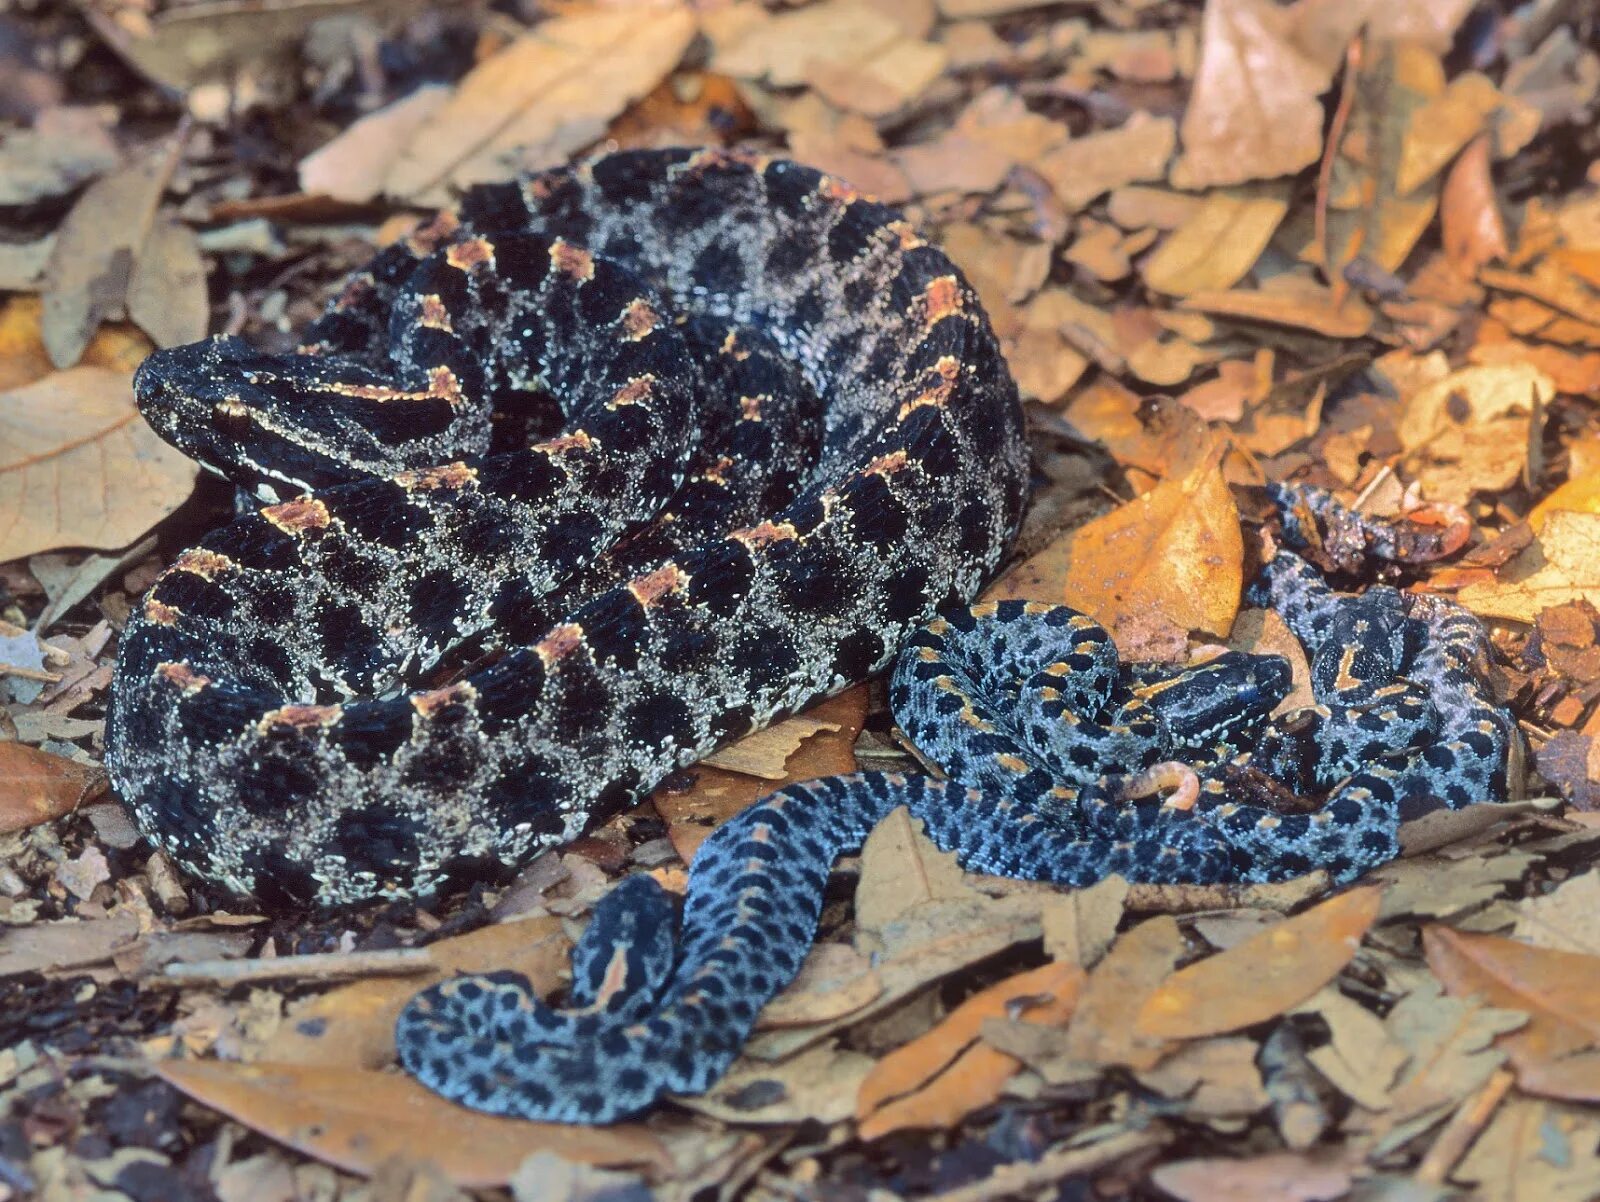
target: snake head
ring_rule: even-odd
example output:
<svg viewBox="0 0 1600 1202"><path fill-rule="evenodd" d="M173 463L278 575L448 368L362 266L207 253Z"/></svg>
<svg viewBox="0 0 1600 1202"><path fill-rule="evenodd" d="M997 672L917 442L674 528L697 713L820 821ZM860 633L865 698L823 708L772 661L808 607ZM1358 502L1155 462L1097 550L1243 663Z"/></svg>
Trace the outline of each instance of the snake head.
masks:
<svg viewBox="0 0 1600 1202"><path fill-rule="evenodd" d="M457 421L460 383L454 377L424 380L408 390L377 368L354 360L322 355L265 355L237 337L221 337L154 352L141 365L132 381L138 409L158 435L206 468L270 503L367 476L383 476L452 459L455 445L444 437Z"/></svg>
<svg viewBox="0 0 1600 1202"><path fill-rule="evenodd" d="M1226 651L1209 660L1191 666L1180 673L1137 686L1133 691L1147 702L1165 724L1175 745L1192 746L1206 745L1264 721L1289 692L1291 685L1290 663L1282 656Z"/></svg>

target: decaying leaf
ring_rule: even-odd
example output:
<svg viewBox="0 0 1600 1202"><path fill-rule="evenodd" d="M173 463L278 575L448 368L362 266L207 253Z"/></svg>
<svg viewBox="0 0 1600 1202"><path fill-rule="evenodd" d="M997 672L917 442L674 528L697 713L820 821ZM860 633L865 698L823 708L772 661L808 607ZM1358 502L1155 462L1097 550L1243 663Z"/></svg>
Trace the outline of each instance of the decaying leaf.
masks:
<svg viewBox="0 0 1600 1202"><path fill-rule="evenodd" d="M1307 58L1293 40L1291 13L1265 0L1208 0L1202 21L1200 66L1181 127L1183 152L1170 174L1174 185L1195 189L1288 175L1317 160L1321 146L1322 109L1318 97L1329 85L1332 70Z"/></svg>

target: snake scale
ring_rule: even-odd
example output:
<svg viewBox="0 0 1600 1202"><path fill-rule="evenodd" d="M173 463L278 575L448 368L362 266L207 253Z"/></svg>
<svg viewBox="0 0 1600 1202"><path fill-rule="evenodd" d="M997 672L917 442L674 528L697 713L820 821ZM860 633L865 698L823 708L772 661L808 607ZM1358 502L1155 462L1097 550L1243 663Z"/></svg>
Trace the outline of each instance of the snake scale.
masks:
<svg viewBox="0 0 1600 1202"><path fill-rule="evenodd" d="M535 1118L602 1123L640 1111L666 1092L703 1092L737 1055L762 1005L793 976L812 941L830 865L894 807L906 804L969 868L1081 886L1115 872L1142 881L1269 881L1324 866L1341 882L1393 856L1401 817L1502 795L1511 727L1482 684L1483 628L1451 603L1379 589L1348 598L1292 553L1280 552L1253 587L1310 650L1318 710L1308 719L1268 720L1290 684L1285 660L1231 653L1189 668L1120 664L1106 631L1072 609L1014 602L965 607L1012 537L1023 505L1026 460L1017 395L978 302L958 271L892 212L797 164L720 151L624 152L513 184L483 187L355 276L292 356L264 356L229 338L154 354L135 379L140 407L163 436L265 503L179 558L154 586L124 632L106 741L110 775L147 832L186 869L270 902L327 904L422 893L485 859L512 864L599 821L710 748L897 660L890 695L899 723L950 779L862 773L783 789L719 828L696 855L682 918L650 877L629 877L602 901L576 951L566 1009L549 1008L514 973L455 978L414 998L395 1029L402 1063L434 1090L480 1109ZM1305 542L1331 502L1305 491L1276 494L1290 540ZM1186 791L1162 804L1135 800L1177 779Z"/></svg>

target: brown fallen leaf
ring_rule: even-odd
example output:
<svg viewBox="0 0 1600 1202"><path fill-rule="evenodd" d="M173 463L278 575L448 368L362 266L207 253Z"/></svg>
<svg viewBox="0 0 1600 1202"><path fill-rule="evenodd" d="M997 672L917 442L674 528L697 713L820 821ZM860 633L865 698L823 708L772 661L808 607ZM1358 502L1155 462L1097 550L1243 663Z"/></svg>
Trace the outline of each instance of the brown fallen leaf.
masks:
<svg viewBox="0 0 1600 1202"><path fill-rule="evenodd" d="M69 813L105 788L104 769L13 742L0 742L0 834L21 830Z"/></svg>
<svg viewBox="0 0 1600 1202"><path fill-rule="evenodd" d="M1356 953L1363 937L1377 919L1384 890L1367 886L1342 893L1301 914L1273 924L1242 943L1192 964L1172 975L1144 1001L1134 1025L1141 1034L1158 1039L1192 1039L1239 1030L1274 1017L1305 1001L1338 975ZM1250 982L1249 989L1239 989L1241 980Z"/></svg>
<svg viewBox="0 0 1600 1202"><path fill-rule="evenodd" d="M1173 1046L1169 1040L1146 1033L1128 1020L1161 985L1184 952L1184 938L1172 916L1162 915L1144 921L1120 936L1097 966L1089 974L1060 1050L1065 1059L1089 1066L1124 1065L1138 1070L1154 1067Z"/></svg>
<svg viewBox="0 0 1600 1202"><path fill-rule="evenodd" d="M1356 1157L1285 1151L1241 1158L1225 1157L1175 1161L1155 1167L1150 1178L1159 1188L1184 1202L1209 1202L1226 1197L1231 1202L1332 1202L1347 1195L1360 1161Z"/></svg>
<svg viewBox="0 0 1600 1202"><path fill-rule="evenodd" d="M1423 931L1423 947L1429 966L1453 996L1479 995L1495 1006L1527 1012L1527 1026L1501 1036L1497 1044L1510 1055L1522 1089L1547 1096L1587 1101L1600 1099L1600 956L1541 948L1514 939L1463 932L1435 925Z"/></svg>
<svg viewBox="0 0 1600 1202"><path fill-rule="evenodd" d="M1153 646L1175 645L1181 653L1188 630L1203 630L1222 637L1231 626L1238 609L1243 579L1243 547L1237 511L1220 468L1220 448L1215 448L1182 478L1169 479L1140 497L1071 532L1005 576L986 595L991 598L1016 597L1061 602L1082 610L1104 624L1129 660L1157 658L1145 653ZM1161 636L1161 630L1178 633L1176 644Z"/></svg>
<svg viewBox="0 0 1600 1202"><path fill-rule="evenodd" d="M506 177L518 171L552 166L603 137L608 123L630 103L647 94L677 65L697 28L693 15L684 7L665 5L640 9L585 11L549 19L475 67L459 83L453 96L424 121L390 169L384 183L385 194L427 204L446 204L450 188Z"/></svg>
<svg viewBox="0 0 1600 1202"><path fill-rule="evenodd" d="M433 118L452 93L449 88L435 85L420 87L395 102L362 117L300 161L297 174L302 191L350 203L364 203L377 198L396 159L417 136L424 123Z"/></svg>
<svg viewBox="0 0 1600 1202"><path fill-rule="evenodd" d="M162 1079L195 1100L298 1151L352 1173L369 1175L390 1156L431 1161L461 1188L502 1186L528 1154L553 1150L570 1161L607 1166L643 1166L669 1172L672 1160L656 1138L640 1125L588 1128L525 1121L481 1114L446 1101L404 1075L337 1067L162 1061L155 1067Z"/></svg>
<svg viewBox="0 0 1600 1202"><path fill-rule="evenodd" d="M1353 293L1338 299L1331 291L1299 276L1276 277L1260 289L1204 290L1193 293L1183 299L1181 307L1215 315L1309 330L1332 339L1356 339L1364 337L1373 325L1372 310Z"/></svg>
<svg viewBox="0 0 1600 1202"><path fill-rule="evenodd" d="M51 360L60 369L76 364L102 321L125 313L129 283L162 194L179 157L183 141L181 135L144 149L126 166L95 181L81 195L61 225L45 276L42 338Z"/></svg>
<svg viewBox="0 0 1600 1202"><path fill-rule="evenodd" d="M1013 1057L978 1042L984 1021L1016 1015L1025 1021L1050 1025L1063 1024L1072 1013L1085 976L1076 964L1054 963L1006 979L967 999L934 1029L883 1057L866 1077L857 1094L855 1111L862 1140L872 1140L896 1130L917 1127L947 1127L998 1097L1002 1086L1022 1065Z"/></svg>
<svg viewBox="0 0 1600 1202"><path fill-rule="evenodd" d="M155 436L134 408L127 375L86 365L64 371L29 386L0 394L0 562L63 546L116 547L126 545L178 506L190 491L196 470L189 460Z"/></svg>
<svg viewBox="0 0 1600 1202"><path fill-rule="evenodd" d="M1255 263L1288 211L1288 190L1279 184L1212 190L1200 209L1183 222L1144 263L1141 270L1146 283L1154 290L1173 296L1228 289L1238 282Z"/></svg>
<svg viewBox="0 0 1600 1202"><path fill-rule="evenodd" d="M1171 172L1171 181L1180 188L1197 189L1289 175L1316 161L1321 148L1323 113L1319 98L1331 81L1332 68L1309 59L1294 41L1292 12L1264 0L1208 0L1202 19L1200 63L1181 127L1183 152Z"/></svg>
<svg viewBox="0 0 1600 1202"><path fill-rule="evenodd" d="M1173 120L1137 111L1123 126L1072 139L1037 162L1034 168L1048 181L1068 210L1079 210L1101 194L1129 184L1163 179L1177 140Z"/></svg>
<svg viewBox="0 0 1600 1202"><path fill-rule="evenodd" d="M1469 277L1485 264L1509 255L1508 237L1490 171L1490 138L1480 133L1463 150L1447 175L1440 199L1441 235L1445 252L1461 272Z"/></svg>
<svg viewBox="0 0 1600 1202"><path fill-rule="evenodd" d="M171 347L204 339L208 330L210 313L204 261L194 231L178 222L158 217L139 245L127 291L127 316L160 347Z"/></svg>
<svg viewBox="0 0 1600 1202"><path fill-rule="evenodd" d="M1600 605L1600 513L1556 510L1544 515L1543 529L1534 544L1507 563L1494 582L1470 583L1456 594L1460 603L1481 616L1502 618L1531 624L1544 609L1583 600Z"/></svg>

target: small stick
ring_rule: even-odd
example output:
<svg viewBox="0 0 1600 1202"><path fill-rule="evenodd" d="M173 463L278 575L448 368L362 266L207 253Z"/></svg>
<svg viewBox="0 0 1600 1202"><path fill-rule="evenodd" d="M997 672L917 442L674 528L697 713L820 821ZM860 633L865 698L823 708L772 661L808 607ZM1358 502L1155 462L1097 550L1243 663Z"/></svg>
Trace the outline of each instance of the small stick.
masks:
<svg viewBox="0 0 1600 1202"><path fill-rule="evenodd" d="M1418 1182L1436 1185L1443 1184L1492 1116L1514 1083L1516 1074L1503 1068L1495 1071L1478 1092L1462 1102L1426 1153L1413 1175Z"/></svg>
<svg viewBox="0 0 1600 1202"><path fill-rule="evenodd" d="M188 986L198 984L236 985L241 983L284 978L319 979L348 976L391 975L413 975L436 970L439 966L427 949L391 949L365 952L316 954L245 960L208 960L168 964L160 974L148 979L147 983L162 986Z"/></svg>

